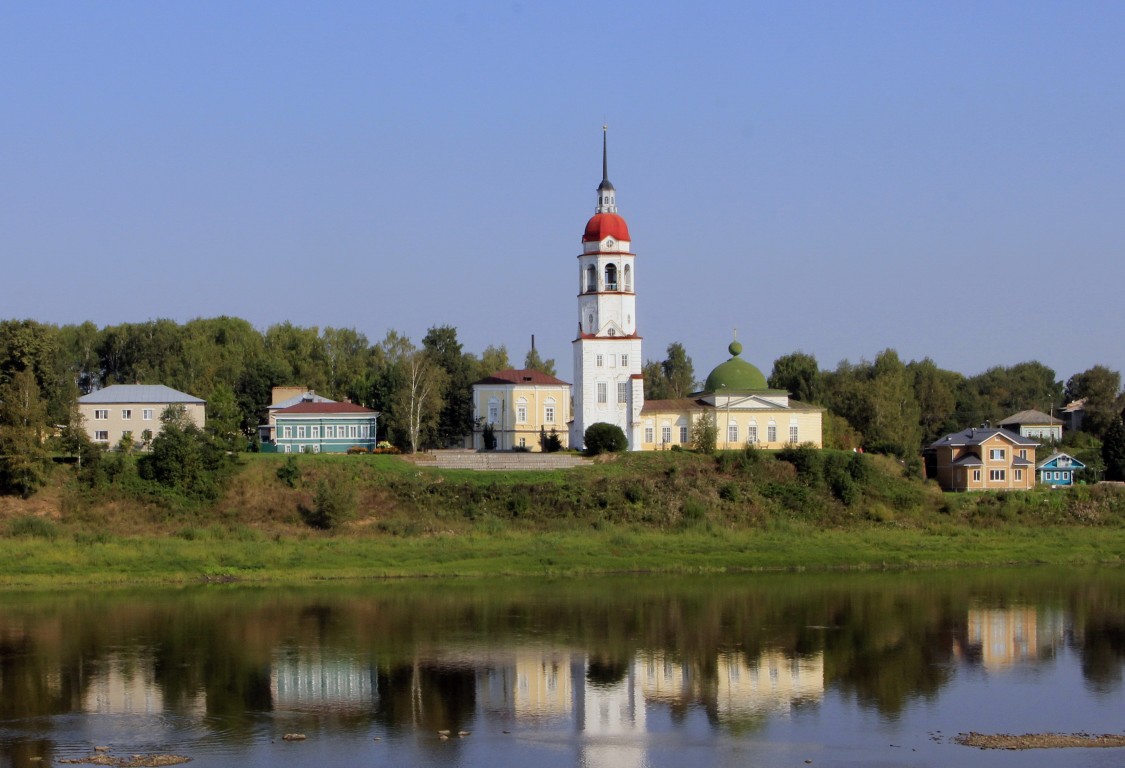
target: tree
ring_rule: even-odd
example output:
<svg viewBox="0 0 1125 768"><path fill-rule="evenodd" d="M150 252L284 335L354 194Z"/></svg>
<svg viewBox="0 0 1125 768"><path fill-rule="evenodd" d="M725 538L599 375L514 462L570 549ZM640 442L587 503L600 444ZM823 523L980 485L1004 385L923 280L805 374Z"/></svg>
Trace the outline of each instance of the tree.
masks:
<svg viewBox="0 0 1125 768"><path fill-rule="evenodd" d="M664 377L662 366L659 361L649 360L642 366L642 373L644 384L644 392L646 401L670 399L667 383Z"/></svg>
<svg viewBox="0 0 1125 768"><path fill-rule="evenodd" d="M197 498L214 498L218 493L223 471L227 465L225 452L198 429L188 416L182 405L170 405L161 416L162 428L159 434L153 439L151 451L139 459L137 466L142 478Z"/></svg>
<svg viewBox="0 0 1125 768"><path fill-rule="evenodd" d="M1120 417L1122 406L1120 373L1099 364L1079 374L1075 374L1067 381L1065 395L1068 401L1084 399L1083 413L1081 429L1102 438L1109 429Z"/></svg>
<svg viewBox="0 0 1125 768"><path fill-rule="evenodd" d="M915 397L918 402L923 445L928 445L946 433L960 429L955 417L957 404L956 391L963 378L960 374L940 369L931 359L926 358L921 361L912 361L907 366L907 371L912 378Z"/></svg>
<svg viewBox="0 0 1125 768"><path fill-rule="evenodd" d="M691 425L691 437L693 448L703 454L712 454L716 451L718 431L714 418L710 411L706 411Z"/></svg>
<svg viewBox="0 0 1125 768"><path fill-rule="evenodd" d="M545 453L553 453L563 449L562 441L556 430L552 429L549 435L541 425L539 441L541 451Z"/></svg>
<svg viewBox="0 0 1125 768"><path fill-rule="evenodd" d="M528 352L525 358L524 365L525 369L537 371L552 376L557 376L555 363L555 359L542 360L537 349L533 346Z"/></svg>
<svg viewBox="0 0 1125 768"><path fill-rule="evenodd" d="M444 375L441 369L433 363L427 351L414 349L398 363L401 367L402 382L392 399L394 406L394 417L400 428L404 429L411 453L417 452L422 445L433 440L442 406L441 391L444 384Z"/></svg>
<svg viewBox="0 0 1125 768"><path fill-rule="evenodd" d="M461 343L457 340L457 330L451 326L430 327L423 341L423 346L436 366L444 372L444 389L440 394L443 403L436 428L436 440L440 446L460 445L464 437L472 432L472 385L474 378L474 360L463 352Z"/></svg>
<svg viewBox="0 0 1125 768"><path fill-rule="evenodd" d="M0 389L0 492L28 497L46 482L51 464L44 443L47 424L47 410L34 375L30 370L23 370L12 375L8 383Z"/></svg>
<svg viewBox="0 0 1125 768"><path fill-rule="evenodd" d="M628 446L628 441L623 431L619 426L602 422L598 422L587 428L584 435L585 453L590 456L606 453L621 452L626 450Z"/></svg>
<svg viewBox="0 0 1125 768"><path fill-rule="evenodd" d="M661 366L667 386L668 393L671 398L682 398L696 390L696 383L692 361L686 352L682 344L678 342L671 342L666 349L667 355Z"/></svg>
<svg viewBox="0 0 1125 768"><path fill-rule="evenodd" d="M498 346L490 345L485 349L480 358L477 378L483 378L499 371L511 369L511 364L506 346L502 345Z"/></svg>
<svg viewBox="0 0 1125 768"><path fill-rule="evenodd" d="M874 363L851 364L846 360L840 363L835 371L824 376L824 403L835 413L843 417L864 436L866 445L870 450L898 455L904 457L917 455L921 447L922 436L920 407L914 393L913 379L894 350L888 349L878 355Z"/></svg>
<svg viewBox="0 0 1125 768"><path fill-rule="evenodd" d="M793 398L804 403L820 403L820 374L817 362L814 356L799 351L780 357L775 361L767 384L772 388L788 391Z"/></svg>
<svg viewBox="0 0 1125 768"><path fill-rule="evenodd" d="M1106 480L1125 481L1125 424L1120 416L1105 430L1102 446L1102 455L1105 466Z"/></svg>
<svg viewBox="0 0 1125 768"><path fill-rule="evenodd" d="M207 419L207 429L217 442L228 450L237 451L244 450L247 444L241 429L242 416L233 391L226 383L221 383L213 389L206 403Z"/></svg>

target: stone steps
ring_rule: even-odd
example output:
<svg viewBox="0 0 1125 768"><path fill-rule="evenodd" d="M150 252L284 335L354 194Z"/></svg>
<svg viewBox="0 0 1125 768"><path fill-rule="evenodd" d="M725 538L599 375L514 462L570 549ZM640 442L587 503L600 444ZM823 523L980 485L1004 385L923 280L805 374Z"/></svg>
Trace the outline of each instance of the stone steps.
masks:
<svg viewBox="0 0 1125 768"><path fill-rule="evenodd" d="M514 453L503 452L497 453L452 450L432 451L428 456L434 457L432 461L418 462L444 469L466 469L480 471L547 471L571 468L588 464L590 460L574 454Z"/></svg>

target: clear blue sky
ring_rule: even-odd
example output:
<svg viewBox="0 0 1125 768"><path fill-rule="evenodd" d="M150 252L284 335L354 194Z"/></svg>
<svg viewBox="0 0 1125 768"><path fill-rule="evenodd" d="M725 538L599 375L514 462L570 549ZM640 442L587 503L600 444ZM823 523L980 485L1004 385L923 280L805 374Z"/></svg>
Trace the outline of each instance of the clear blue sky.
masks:
<svg viewBox="0 0 1125 768"><path fill-rule="evenodd" d="M638 320L648 359L662 359L669 341L683 342L701 377L723 358L734 326L750 360L767 371L782 353L809 351L826 369L894 347L904 359L930 358L964 374L1038 358L1065 378L1094 364L1125 369L1125 52L1125 4L1117 2L531 2L471 3L107 2L7 2L0 11L0 316L63 324L236 315L262 328L277 322L357 328L375 343L392 327L419 341L430 325L453 324L468 352L503 343L519 364L532 336L569 380L576 323L577 255L600 177L601 124L610 124L610 174L637 253Z"/></svg>

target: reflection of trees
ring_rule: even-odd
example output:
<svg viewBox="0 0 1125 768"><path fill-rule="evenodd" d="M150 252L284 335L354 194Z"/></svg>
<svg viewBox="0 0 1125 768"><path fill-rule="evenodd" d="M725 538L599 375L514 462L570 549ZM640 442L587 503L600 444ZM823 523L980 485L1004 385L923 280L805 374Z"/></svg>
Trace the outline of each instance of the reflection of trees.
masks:
<svg viewBox="0 0 1125 768"><path fill-rule="evenodd" d="M885 713L896 713L913 698L931 696L946 683L954 647L966 648L965 621L970 605L1050 605L1073 617L1071 636L1086 678L1104 691L1120 689L1125 652L1125 572L1090 573L1046 571L941 574L773 575L711 578L629 578L540 583L496 583L383 584L307 589L214 588L115 594L25 595L0 597L0 719L50 715L80 710L94 674L124 648L134 649L135 663L149 665L166 711L222 716L224 733L237 740L254 725L255 714L278 706L271 692L271 669L278 658L308 654L378 671L369 711L357 705L338 715L360 728L368 717L394 727L413 722L424 728L457 730L467 724L476 707L474 654L482 648L517 648L533 636L538 644L588 653L586 676L590 686L620 683L640 651L657 652L683 666L693 686L682 701L668 698L673 714L710 697L717 688L719 654L736 653L753 660L768 652L796 659L823 655L824 686L834 686Z"/></svg>

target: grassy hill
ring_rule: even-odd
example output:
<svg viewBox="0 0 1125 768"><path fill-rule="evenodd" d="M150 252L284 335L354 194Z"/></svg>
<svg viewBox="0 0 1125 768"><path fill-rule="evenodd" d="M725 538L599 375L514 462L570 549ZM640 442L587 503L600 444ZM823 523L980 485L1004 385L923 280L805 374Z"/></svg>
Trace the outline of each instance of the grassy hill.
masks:
<svg viewBox="0 0 1125 768"><path fill-rule="evenodd" d="M934 484L907 477L894 459L832 451L797 450L779 454L750 450L706 456L687 452L623 454L576 469L548 472L483 472L439 470L395 456L243 455L216 500L190 500L124 473L115 482L92 489L77 482L72 466L56 466L49 486L27 500L0 498L0 584L251 579L291 579L436 575L576 574L620 570L685 571L853 567L866 568L1043 562L1122 562L1125 554L1125 491L1111 486L1078 487L1073 490L944 495ZM329 531L310 527L309 520L331 525Z"/></svg>

